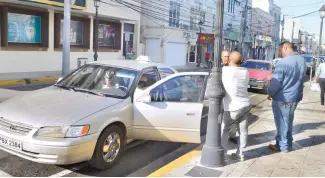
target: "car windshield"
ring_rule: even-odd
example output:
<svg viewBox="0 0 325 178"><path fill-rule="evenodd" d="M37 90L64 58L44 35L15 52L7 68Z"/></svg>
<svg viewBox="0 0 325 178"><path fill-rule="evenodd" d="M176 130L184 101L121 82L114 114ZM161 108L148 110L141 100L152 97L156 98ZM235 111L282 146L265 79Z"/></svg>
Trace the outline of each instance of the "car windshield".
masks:
<svg viewBox="0 0 325 178"><path fill-rule="evenodd" d="M137 71L133 70L114 67L103 66L97 65L86 65L72 73L56 84L57 87L59 87L75 91L76 92L83 92L103 96L119 98L123 98L127 96L133 84L138 73Z"/></svg>
<svg viewBox="0 0 325 178"><path fill-rule="evenodd" d="M261 62L248 61L241 66L249 69L265 70L270 70L270 66L271 68L270 64Z"/></svg>

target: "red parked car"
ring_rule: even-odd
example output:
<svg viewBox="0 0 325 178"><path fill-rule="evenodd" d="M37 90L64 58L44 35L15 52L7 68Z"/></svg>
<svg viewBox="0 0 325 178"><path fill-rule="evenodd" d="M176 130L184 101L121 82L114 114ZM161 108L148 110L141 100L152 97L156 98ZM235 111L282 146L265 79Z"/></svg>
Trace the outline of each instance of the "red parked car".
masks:
<svg viewBox="0 0 325 178"><path fill-rule="evenodd" d="M248 88L253 88L263 90L266 92L270 79L271 81L272 71L272 63L269 61L260 60L256 60L250 59L251 60L247 60L244 64L243 62L242 67L244 67L248 69L250 79Z"/></svg>

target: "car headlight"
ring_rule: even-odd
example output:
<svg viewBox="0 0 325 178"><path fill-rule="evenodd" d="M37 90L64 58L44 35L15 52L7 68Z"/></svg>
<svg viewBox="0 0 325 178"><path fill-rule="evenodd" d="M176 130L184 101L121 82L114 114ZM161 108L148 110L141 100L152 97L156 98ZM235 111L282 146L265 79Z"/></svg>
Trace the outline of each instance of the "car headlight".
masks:
<svg viewBox="0 0 325 178"><path fill-rule="evenodd" d="M89 125L84 125L86 126L79 126L61 127L44 127L38 130L36 134L38 136L44 137L59 138L74 138L83 136L87 134L89 130Z"/></svg>

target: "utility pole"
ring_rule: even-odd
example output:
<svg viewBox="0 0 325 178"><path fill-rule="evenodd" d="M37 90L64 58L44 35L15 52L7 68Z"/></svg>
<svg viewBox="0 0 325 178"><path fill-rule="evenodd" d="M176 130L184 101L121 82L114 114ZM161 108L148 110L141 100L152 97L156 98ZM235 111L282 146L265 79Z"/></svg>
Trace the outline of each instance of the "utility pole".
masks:
<svg viewBox="0 0 325 178"><path fill-rule="evenodd" d="M285 19L285 15L283 15L283 20L281 22L282 27L281 38L281 42L284 41L284 29Z"/></svg>
<svg viewBox="0 0 325 178"><path fill-rule="evenodd" d="M322 47L322 38L323 24L324 17L321 17L320 31L319 38L319 47L317 52L317 56L316 69L320 63L320 55Z"/></svg>
<svg viewBox="0 0 325 178"><path fill-rule="evenodd" d="M208 88L209 106L208 123L207 128L206 141L203 147L201 158L201 165L208 167L220 167L225 165L224 149L221 144L221 125L222 121L221 108L222 102L225 92L222 82L221 63L221 54L222 48L223 30L224 0L216 0L216 19L215 34L214 53L215 51L214 60L214 66L208 82L208 86L212 86Z"/></svg>
<svg viewBox="0 0 325 178"><path fill-rule="evenodd" d="M293 43L294 37L294 31L295 25L295 21L293 21L292 31L291 42L292 43Z"/></svg>
<svg viewBox="0 0 325 178"><path fill-rule="evenodd" d="M63 45L62 64L62 76L64 76L68 74L70 70L70 30L71 14L70 10L71 6L71 0L65 0L64 3L64 12L63 31Z"/></svg>
<svg viewBox="0 0 325 178"><path fill-rule="evenodd" d="M241 31L242 29L241 33L239 47L239 51L243 56L247 56L244 53L244 43L245 37L246 27L247 19L246 21L247 17L247 8L248 0L246 0L243 13L242 20L242 26Z"/></svg>

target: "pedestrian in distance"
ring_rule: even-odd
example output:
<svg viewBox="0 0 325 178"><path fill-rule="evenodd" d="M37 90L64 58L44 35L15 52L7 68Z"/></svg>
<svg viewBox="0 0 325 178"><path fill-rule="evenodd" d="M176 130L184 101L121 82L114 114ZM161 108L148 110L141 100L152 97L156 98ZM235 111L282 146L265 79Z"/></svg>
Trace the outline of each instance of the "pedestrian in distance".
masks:
<svg viewBox="0 0 325 178"><path fill-rule="evenodd" d="M269 85L268 90L268 95L267 99L272 101L272 108L274 116L274 119L277 131L276 140L276 145L270 144L269 148L274 151L289 152L292 148L293 137L292 136L292 132L294 116L294 113L298 104L303 98L303 90L304 80L306 73L306 63L303 57L294 52L293 48L293 44L287 41L285 41L280 44L279 49L279 55L282 59L278 61L272 74L272 78Z"/></svg>
<svg viewBox="0 0 325 178"><path fill-rule="evenodd" d="M230 52L229 50L224 50L223 49L221 58L222 60L222 66L227 66L229 62Z"/></svg>
<svg viewBox="0 0 325 178"><path fill-rule="evenodd" d="M223 67L222 77L222 81L226 92L226 94L223 100L224 114L223 112L222 135L222 145L224 149L226 158L233 158L240 159L242 162L244 159L244 152L247 144L248 128L247 121L251 107L250 100L248 93L247 87L249 80L248 72L246 68L241 67L241 56L239 52L231 52L230 58L228 66ZM229 134L230 129L235 126L239 133L239 138L238 148L236 153L231 155L227 155Z"/></svg>
<svg viewBox="0 0 325 178"><path fill-rule="evenodd" d="M316 71L315 80L316 81L319 83L320 89L320 95L321 105L324 105L325 85L325 63L321 63L318 67Z"/></svg>

